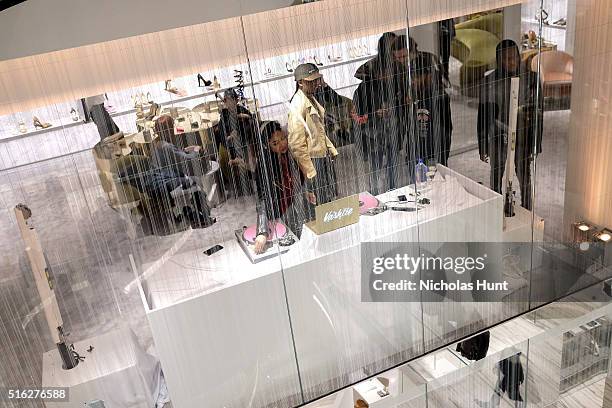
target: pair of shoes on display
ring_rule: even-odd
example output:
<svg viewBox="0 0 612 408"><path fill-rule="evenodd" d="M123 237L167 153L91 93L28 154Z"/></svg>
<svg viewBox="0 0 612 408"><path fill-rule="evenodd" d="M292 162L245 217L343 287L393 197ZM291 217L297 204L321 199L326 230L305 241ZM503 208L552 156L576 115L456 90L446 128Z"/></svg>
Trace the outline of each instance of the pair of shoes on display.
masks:
<svg viewBox="0 0 612 408"><path fill-rule="evenodd" d="M35 128L35 129L42 128L40 129L45 129L50 127L52 126L51 124L46 122L42 122L35 116L33 116L33 124Z"/></svg>
<svg viewBox="0 0 612 408"><path fill-rule="evenodd" d="M272 72L271 68L269 67L265 67L264 76L269 77L276 76L277 74Z"/></svg>
<svg viewBox="0 0 612 408"><path fill-rule="evenodd" d="M357 46L349 48L349 57L352 58L357 58L369 55L369 51L366 45L365 44L363 45Z"/></svg>
<svg viewBox="0 0 612 408"><path fill-rule="evenodd" d="M18 124L18 131L23 134L27 133L27 128L24 122L22 121L21 120Z"/></svg>
<svg viewBox="0 0 612 408"><path fill-rule="evenodd" d="M161 106L155 102L151 102L150 104L149 111L145 117L146 120L152 120L161 113Z"/></svg>
<svg viewBox="0 0 612 408"><path fill-rule="evenodd" d="M295 71L293 70L299 65L298 61L294 60L290 62L292 63L286 62L286 67L287 71L291 73Z"/></svg>
<svg viewBox="0 0 612 408"><path fill-rule="evenodd" d="M172 85L171 79L169 79L165 81L165 91L183 97L187 96L187 92L184 90L176 87Z"/></svg>
<svg viewBox="0 0 612 408"><path fill-rule="evenodd" d="M559 26L563 26L563 27L567 25L567 22L565 18L562 18L558 20L553 22L552 24L555 25Z"/></svg>
<svg viewBox="0 0 612 408"><path fill-rule="evenodd" d="M75 122L76 122L80 119L79 115L77 111L73 106L70 111L71 119Z"/></svg>
<svg viewBox="0 0 612 408"><path fill-rule="evenodd" d="M150 93L151 92L147 92L146 96L142 91L139 96L137 93L136 95L132 95L132 101L135 108L139 106L141 106L153 103L152 97Z"/></svg>
<svg viewBox="0 0 612 408"><path fill-rule="evenodd" d="M212 85L212 81L204 79L204 78L199 72L197 75L198 85L198 87L209 87Z"/></svg>

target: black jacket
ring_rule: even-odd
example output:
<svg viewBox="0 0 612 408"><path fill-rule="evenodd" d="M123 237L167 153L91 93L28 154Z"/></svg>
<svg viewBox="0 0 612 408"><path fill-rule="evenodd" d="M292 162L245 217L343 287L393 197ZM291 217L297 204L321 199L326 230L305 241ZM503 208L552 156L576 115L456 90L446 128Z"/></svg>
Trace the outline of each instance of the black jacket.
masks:
<svg viewBox="0 0 612 408"><path fill-rule="evenodd" d="M507 392L510 400L517 401L523 401L520 392L520 387L525 378L524 371L520 359L521 353L518 353L503 360L498 363L501 376L499 387L502 392Z"/></svg>
<svg viewBox="0 0 612 408"><path fill-rule="evenodd" d="M456 351L460 352L462 356L470 360L479 360L484 358L487 354L489 348L490 338L490 332L486 331L478 335L458 343L456 347Z"/></svg>
<svg viewBox="0 0 612 408"><path fill-rule="evenodd" d="M509 116L510 98L510 78L505 77L501 71L497 69L486 74L480 88L477 123L477 133L480 157L490 156L490 152L494 147L490 143L501 143L506 140ZM523 65L520 76L519 107L516 132L517 144L523 144L528 147L526 151L538 154L542 152L542 102L537 100L538 81L535 75ZM532 150L535 144L535 151Z"/></svg>
<svg viewBox="0 0 612 408"><path fill-rule="evenodd" d="M378 59L374 58L359 67L354 76L362 81L353 94L353 104L357 115L361 116L368 115L367 121L363 127L371 128L379 126L380 118L377 117L376 112L380 109L389 109L391 115L398 115L399 110L407 83L401 82L408 77L399 74L401 70L398 64L394 64L384 69Z"/></svg>
<svg viewBox="0 0 612 408"><path fill-rule="evenodd" d="M231 160L239 156L246 160L246 156L245 149L254 137L255 133L255 125L253 116L249 110L238 104L237 114L246 114L250 118L239 118L236 123L239 139L230 143L227 138L232 133L233 127L229 110L225 108L221 110L219 122L215 129L215 142L218 149L222 143L227 149Z"/></svg>
<svg viewBox="0 0 612 408"><path fill-rule="evenodd" d="M413 96L412 119L408 125L410 127L411 141L414 145L409 147L409 158L414 153L420 159L436 158L440 164L447 165L451 144L451 140L453 128L451 112L450 97L443 91L434 86L434 92L424 95L420 95L416 93Z"/></svg>

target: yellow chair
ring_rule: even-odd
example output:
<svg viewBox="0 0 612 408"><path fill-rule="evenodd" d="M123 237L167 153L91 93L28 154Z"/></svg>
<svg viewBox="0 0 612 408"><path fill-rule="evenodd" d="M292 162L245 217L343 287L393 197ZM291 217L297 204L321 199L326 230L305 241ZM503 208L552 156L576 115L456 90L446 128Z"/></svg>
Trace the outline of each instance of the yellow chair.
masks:
<svg viewBox="0 0 612 408"><path fill-rule="evenodd" d="M503 13L498 12L480 16L456 25L456 35L451 44L451 55L462 63L460 70L460 86L462 94L469 96L477 96L478 92L478 86L486 71L490 69L494 69L496 64L495 57L496 46L503 37Z"/></svg>

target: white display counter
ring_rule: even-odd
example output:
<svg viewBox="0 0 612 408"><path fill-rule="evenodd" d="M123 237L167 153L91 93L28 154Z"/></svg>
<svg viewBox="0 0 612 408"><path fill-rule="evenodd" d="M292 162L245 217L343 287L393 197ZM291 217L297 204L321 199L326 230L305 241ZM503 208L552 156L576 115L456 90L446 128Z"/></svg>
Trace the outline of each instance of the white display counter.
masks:
<svg viewBox="0 0 612 408"><path fill-rule="evenodd" d="M360 243L365 242L498 242L502 240L502 196L440 165L438 170L446 179L433 182L433 188L423 195L431 199L431 204L417 212L388 211L374 216L361 216L359 223L319 236L305 228L300 241L287 253L252 265L235 240L222 243L225 248L209 257L200 250L174 255L142 267L140 273L147 277L140 282L143 298L173 404L178 408L209 406L243 407L248 406L259 407L279 401L301 401L302 393L307 400L365 376L363 369L377 370L406 358L406 353L419 352L423 342L423 333L431 337L437 336L435 327L422 327L421 303L361 303ZM398 194L409 194L410 188L406 187L378 196L382 202L396 200ZM455 323L471 315L456 307ZM299 367L302 390L298 378L297 363Z"/></svg>

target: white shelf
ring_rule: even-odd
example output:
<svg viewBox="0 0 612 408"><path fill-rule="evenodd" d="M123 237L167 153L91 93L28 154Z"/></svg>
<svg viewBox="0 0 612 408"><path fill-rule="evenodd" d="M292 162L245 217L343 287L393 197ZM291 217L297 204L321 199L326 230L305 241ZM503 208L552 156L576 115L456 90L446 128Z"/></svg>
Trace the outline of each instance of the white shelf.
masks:
<svg viewBox="0 0 612 408"><path fill-rule="evenodd" d="M32 130L22 134L15 134L0 139L0 144L6 142L38 135L50 132L86 124L92 122L85 122L81 119L80 121L54 125L45 129ZM202 93L171 99L164 101L158 102L161 106L165 106L205 98L209 96L213 96L217 93L227 90L230 87L227 87L216 90L207 90ZM366 55L350 59L338 61L324 65L319 68L321 71L357 62L365 61L371 59L375 54L373 55ZM245 82L243 87L247 88L284 79L293 78L293 73L286 73L268 77L252 82ZM110 114L111 117L118 117L135 113L136 108L130 108L115 112ZM269 105L260 107L264 108Z"/></svg>
<svg viewBox="0 0 612 408"><path fill-rule="evenodd" d="M566 30L568 26L564 26L552 24L542 24L542 27L545 28L550 28L562 30ZM541 23L540 22L534 19L522 19L522 22L526 23L539 25Z"/></svg>

